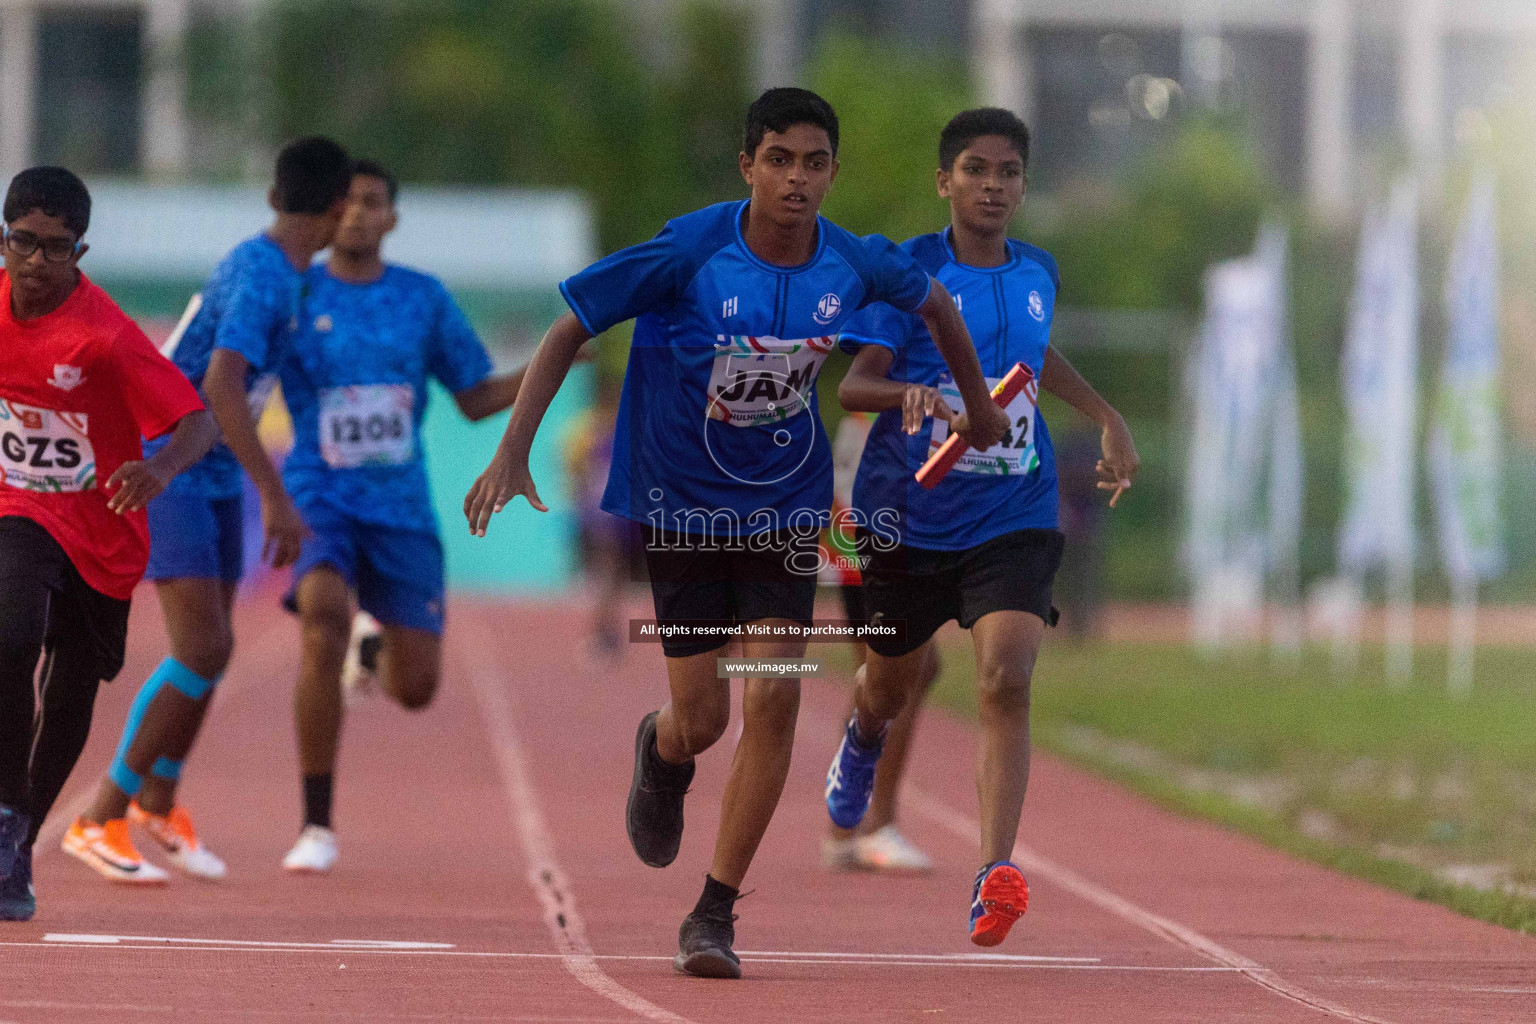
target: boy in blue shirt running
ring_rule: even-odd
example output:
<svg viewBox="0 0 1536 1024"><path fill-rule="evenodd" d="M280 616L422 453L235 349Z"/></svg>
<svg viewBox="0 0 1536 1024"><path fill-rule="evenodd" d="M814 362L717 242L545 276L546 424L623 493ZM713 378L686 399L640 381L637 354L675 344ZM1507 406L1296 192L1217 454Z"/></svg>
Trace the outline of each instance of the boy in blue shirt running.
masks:
<svg viewBox="0 0 1536 1024"><path fill-rule="evenodd" d="M143 884L165 882L167 875L136 850L126 829L130 820L142 826L175 867L198 878L221 879L226 865L199 840L186 809L175 802L176 785L210 700L233 652L232 606L243 568L242 467L259 493L265 535L262 554L277 568L291 563L298 554L304 526L257 434L255 423L271 394L298 315L304 272L317 252L329 245L340 219L350 181L350 157L332 140L313 136L290 143L279 154L269 201L277 217L269 229L237 245L221 262L189 308L163 351L201 392L223 435L222 442L148 504L150 551L146 579L155 581L171 651L148 678L136 697L115 756L92 805L65 835L64 849L112 881Z"/></svg>
<svg viewBox="0 0 1536 1024"><path fill-rule="evenodd" d="M816 411L815 378L840 328L856 309L881 301L922 318L950 366L967 414L956 427L984 448L1002 437L1008 420L991 400L963 323L944 287L880 235L861 239L818 216L819 208L837 173L838 122L829 103L804 89L767 90L749 109L739 166L752 198L709 207L669 222L653 240L613 254L564 282L560 288L571 310L552 325L530 365L525 385L497 454L465 499L470 530L483 537L491 516L519 494L543 512L527 463L534 432L583 342L625 320L636 318L603 509L641 524L668 673L671 701L640 721L625 826L641 861L660 868L676 858L682 836L684 795L694 772L694 758L723 735L729 720L730 682L717 674L717 654L731 639L717 631L766 626L792 630L811 619L820 558L815 545L833 496L830 448ZM743 729L728 780L713 860L700 901L681 925L675 970L702 976L738 978L732 907L786 781L799 701L799 678L753 678L745 680ZM741 636L746 658L800 658L806 646L803 637Z"/></svg>
<svg viewBox="0 0 1536 1024"><path fill-rule="evenodd" d="M294 447L283 467L283 478L309 531L295 565L287 606L301 617L301 662L294 703L304 798L304 827L282 864L290 872L324 873L334 865L339 850L332 824L333 776L342 719L342 674L353 626L353 601L381 625L381 640L365 655L360 636L351 655L375 663L382 692L412 711L429 705L439 684L444 613L444 561L420 437L431 377L441 382L465 417L475 422L511 406L523 373L497 374L478 336L441 282L426 274L382 260L382 242L397 224L395 177L372 160L354 164L348 201L327 262L310 268L295 346L279 372L294 425Z"/></svg>
<svg viewBox="0 0 1536 1024"><path fill-rule="evenodd" d="M946 438L955 414L955 388L925 323L888 304L865 309L843 329L842 344L857 353L838 395L849 410L878 412L855 477L853 500L869 556L862 576L869 615L906 623L905 637L868 639L868 657L856 676L855 710L827 776L826 801L833 823L848 830L858 826L869 805L884 732L922 682L930 637L949 618L971 631L977 664L980 746L977 762L983 866L975 878L970 920L971 940L982 947L999 944L1025 908L1028 894L1023 874L1010 862L1028 778L1030 681L1046 625L1055 623L1050 586L1060 562L1063 539L1057 528L1057 478L1050 435L1037 413L1034 381L1008 406L1008 432L994 448L973 448L931 491L916 484L915 473ZM996 108L964 111L946 126L940 137L938 192L951 203L950 228L912 239L900 247L947 287L970 329L979 362L993 384L1018 362L1028 366L1039 385L1101 425L1100 488L1112 490L1111 506L1132 483L1140 463L1124 420L1048 342L1059 282L1055 261L1047 252L1007 236L1008 225L1023 200L1029 133L1015 114Z"/></svg>

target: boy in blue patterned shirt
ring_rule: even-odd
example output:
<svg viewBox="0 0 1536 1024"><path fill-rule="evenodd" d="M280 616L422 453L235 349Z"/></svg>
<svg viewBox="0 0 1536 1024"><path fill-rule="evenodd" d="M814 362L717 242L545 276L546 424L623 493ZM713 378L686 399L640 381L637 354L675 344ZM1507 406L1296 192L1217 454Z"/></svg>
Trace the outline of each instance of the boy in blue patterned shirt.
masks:
<svg viewBox="0 0 1536 1024"><path fill-rule="evenodd" d="M522 372L494 376L490 359L476 334L441 282L424 273L381 260L382 239L396 226L396 180L381 164L363 160L354 165L347 205L328 262L310 268L295 346L279 372L294 425L294 445L282 476L308 528L286 603L301 616L302 642L295 706L304 797L304 829L283 863L290 872L329 871L338 853L331 824L333 774L342 716L342 672L348 652L353 600L381 626L382 638L364 655L362 629L351 646L353 656L377 663L380 688L406 709L422 709L432 700L439 682L444 618L444 563L420 439L430 377L443 384L465 417L475 422L509 407L516 395Z"/></svg>
<svg viewBox="0 0 1536 1024"><path fill-rule="evenodd" d="M269 202L277 215L272 227L233 248L194 299L163 351L202 393L224 440L148 505L150 552L146 578L155 582L170 641L170 654L149 677L135 699L119 746L94 803L66 834L64 849L113 881L139 883L165 882L166 874L141 856L128 837L127 822L141 824L175 867L200 878L221 878L226 866L200 842L186 809L175 803L175 787L216 685L233 651L232 605L243 567L242 467L250 475L260 496L265 535L263 555L279 568L298 556L303 524L256 432L255 422L270 396L297 318L305 268L336 232L350 182L351 160L335 141L314 137L290 142L278 156Z"/></svg>

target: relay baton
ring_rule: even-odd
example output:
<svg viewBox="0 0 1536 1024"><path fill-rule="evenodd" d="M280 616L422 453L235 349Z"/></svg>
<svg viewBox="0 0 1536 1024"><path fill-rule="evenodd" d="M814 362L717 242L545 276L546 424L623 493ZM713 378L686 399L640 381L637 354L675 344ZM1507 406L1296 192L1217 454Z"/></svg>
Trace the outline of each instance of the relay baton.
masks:
<svg viewBox="0 0 1536 1024"><path fill-rule="evenodd" d="M959 434L952 431L939 448L916 473L916 481L927 490L937 485L957 463L969 446ZM1033 379L1033 372L1022 363L1016 363L992 390L992 398L997 405L1006 408Z"/></svg>

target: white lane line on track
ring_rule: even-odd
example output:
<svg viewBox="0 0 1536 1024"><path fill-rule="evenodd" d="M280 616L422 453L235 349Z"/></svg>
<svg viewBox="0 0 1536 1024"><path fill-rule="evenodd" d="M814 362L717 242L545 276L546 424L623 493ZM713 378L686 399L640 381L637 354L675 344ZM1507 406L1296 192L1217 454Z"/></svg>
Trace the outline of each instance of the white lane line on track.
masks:
<svg viewBox="0 0 1536 1024"><path fill-rule="evenodd" d="M34 845L34 863L50 851L58 848L66 830L94 801L100 776L94 776L81 785L80 790L54 806L43 826ZM255 659L247 672L242 672L231 679L227 677L214 689L212 700L205 718L205 723L216 711L221 698L242 688L255 673L255 667L264 661L260 656L271 639L285 623L279 622L273 624L259 634L253 645ZM144 685L141 679L136 686Z"/></svg>
<svg viewBox="0 0 1536 1024"><path fill-rule="evenodd" d="M1026 871L1043 878L1107 912L1170 942L1234 970L1261 987L1283 998L1353 1024L1391 1024L1381 1019L1361 1014L1309 992L1279 977L1275 972L1183 925L1155 914L1092 882L1039 854L1020 842L1013 849L1013 861ZM979 824L910 784L905 787L902 801L957 836L975 841L979 833Z"/></svg>
<svg viewBox="0 0 1536 1024"><path fill-rule="evenodd" d="M238 947L306 948L346 952L356 950L418 951L423 950L450 950L456 947L451 943L442 943L390 940L334 939L324 943L304 941L272 941L229 939L116 935L64 933L45 933L43 941L49 943L67 943L81 945L154 944L199 944Z"/></svg>
<svg viewBox="0 0 1536 1024"><path fill-rule="evenodd" d="M523 747L512 721L511 710L504 691L505 678L499 673L483 670L481 665L471 664L468 673L490 743L494 752L528 867L527 878L544 908L544 919L568 972L590 990L644 1018L662 1024L690 1024L694 1022L654 1004L612 979L603 971L586 936L584 922L577 911L571 887L554 856L548 827L531 780Z"/></svg>
<svg viewBox="0 0 1536 1024"><path fill-rule="evenodd" d="M858 955L797 953L781 955L741 953L742 963L921 968L969 968L1209 974L1239 972L1239 968L1227 966L1173 966L1062 962L1023 962L957 958L941 954L930 958L871 959L881 954ZM200 944L180 946L158 942L145 944L53 941L39 942L15 941L0 943L0 947L198 952L329 954L476 958L518 960L565 960L570 955L562 953L351 947L336 947L317 944L209 945L216 940L194 940ZM588 958L594 961L630 961L671 962L673 957L656 955L592 954Z"/></svg>

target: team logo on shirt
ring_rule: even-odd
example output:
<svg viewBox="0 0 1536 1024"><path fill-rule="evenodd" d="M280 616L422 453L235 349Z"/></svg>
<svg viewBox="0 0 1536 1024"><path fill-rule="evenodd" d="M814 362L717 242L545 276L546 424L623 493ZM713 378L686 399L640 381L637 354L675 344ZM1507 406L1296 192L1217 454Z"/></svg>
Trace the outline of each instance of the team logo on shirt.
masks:
<svg viewBox="0 0 1536 1024"><path fill-rule="evenodd" d="M817 323L825 325L831 323L839 314L841 310L841 299L836 293L826 293L819 301L813 316Z"/></svg>
<svg viewBox="0 0 1536 1024"><path fill-rule="evenodd" d="M329 314L321 314L314 320L314 328L317 332L326 333L332 331L334 324L332 318Z"/></svg>
<svg viewBox="0 0 1536 1024"><path fill-rule="evenodd" d="M53 368L53 377L47 382L55 387L68 392L83 383L83 372L81 368L62 364L55 364Z"/></svg>
<svg viewBox="0 0 1536 1024"><path fill-rule="evenodd" d="M1039 322L1043 322L1045 314L1043 299L1038 291L1031 291L1028 298L1028 309L1031 316Z"/></svg>

